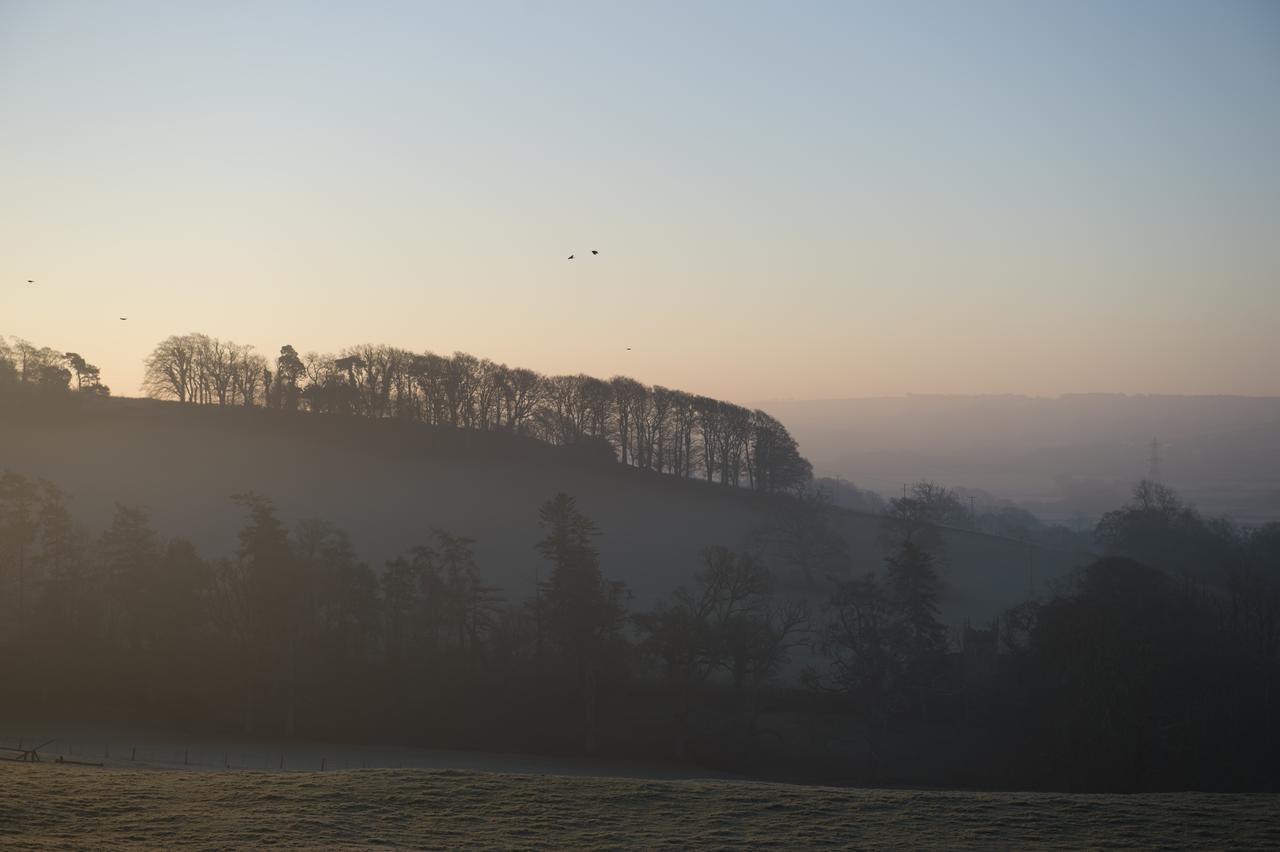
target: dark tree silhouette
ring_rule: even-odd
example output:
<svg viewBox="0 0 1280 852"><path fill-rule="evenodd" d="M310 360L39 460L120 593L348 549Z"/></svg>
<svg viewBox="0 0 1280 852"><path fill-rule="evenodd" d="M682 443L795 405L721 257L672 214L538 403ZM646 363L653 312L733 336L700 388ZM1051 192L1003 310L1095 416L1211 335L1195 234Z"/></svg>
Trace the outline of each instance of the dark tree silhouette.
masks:
<svg viewBox="0 0 1280 852"><path fill-rule="evenodd" d="M811 667L805 671L805 680L812 688L835 693L844 699L863 724L863 765L868 781L878 776L880 762L877 747L887 724L899 674L899 659L894 643L895 613L893 603L876 575L869 573L862 577L841 582L831 597L828 620L822 629L820 648L830 663L826 671Z"/></svg>
<svg viewBox="0 0 1280 852"><path fill-rule="evenodd" d="M807 588L815 588L819 580L839 576L848 571L849 557L848 544L834 526L836 511L824 490L801 487L788 499L775 502L763 521L752 534L756 547L782 564L790 574L785 578Z"/></svg>
<svg viewBox="0 0 1280 852"><path fill-rule="evenodd" d="M1148 488L1099 529L1118 547L1163 554L1149 539L1182 534L1217 541L1196 573L1108 556L1051 597L1014 608L990 632L965 630L966 653L946 654L931 554L914 540L900 543L880 575L838 580L815 628L823 655L804 675L815 691L798 691L784 674L784 663L809 634L810 618L801 596L788 600L759 556L721 547L704 550L696 575L661 604L633 615L637 646L623 629L623 589L605 579L595 545L597 529L565 494L544 503L538 550L552 568L533 601L504 604L485 580L469 539L438 528L376 573L360 561L342 530L317 519L299 521L289 533L269 499L248 493L235 499L246 518L228 558L207 563L187 540L159 537L141 509L120 505L105 532L92 536L76 525L70 499L52 484L4 471L0 478L0 655L18 688L5 693L5 712L32 718L92 710L113 718L161 718L216 732L235 722L259 734L526 751L681 754L729 768L827 781L1002 784L1059 789L1273 788L1280 687L1280 524L1245 531L1200 515L1170 492ZM966 652L979 632L1001 650L987 679L970 679Z"/></svg>
<svg viewBox="0 0 1280 852"><path fill-rule="evenodd" d="M605 581L598 564L598 554L591 540L597 533L595 525L577 510L574 498L559 492L544 503L540 510L540 523L546 534L536 546L543 558L552 564L551 574L542 591L548 635L556 646L579 691L582 711L581 731L583 752L595 752L599 680L609 647L617 637L623 622L622 598L624 590L621 584Z"/></svg>
<svg viewBox="0 0 1280 852"><path fill-rule="evenodd" d="M221 591L226 619L239 641L237 664L242 678L244 726L251 733L257 728L259 706L265 704L269 691L280 688L282 679L287 693L285 713L286 732L292 734L296 709L297 646L300 639L302 591L298 583L298 572L286 531L269 499L248 491L232 498L247 514L247 524L241 529L235 558L222 566Z"/></svg>
<svg viewBox="0 0 1280 852"><path fill-rule="evenodd" d="M147 393L158 398L171 398L180 402L196 401L198 384L195 335L172 336L159 343L146 359L143 386Z"/></svg>
<svg viewBox="0 0 1280 852"><path fill-rule="evenodd" d="M956 491L922 479L911 486L909 493L900 498L892 498L882 515L882 536L885 542L895 547L905 541L909 541L928 551L935 552L943 545L939 526L969 526L969 512L962 504Z"/></svg>
<svg viewBox="0 0 1280 852"><path fill-rule="evenodd" d="M161 552L160 544L146 514L141 508L118 504L112 523L99 540L97 549L101 563L101 573L105 586L106 598L105 625L107 630L124 649L139 650L150 644L143 615L155 601L146 599L152 593Z"/></svg>
<svg viewBox="0 0 1280 852"><path fill-rule="evenodd" d="M11 628L20 643L25 639L32 593L31 552L38 533L37 517L39 494L38 486L20 474L6 471L0 474L0 564L3 568L5 584L9 588L8 599L12 602L6 609L12 613Z"/></svg>
<svg viewBox="0 0 1280 852"><path fill-rule="evenodd" d="M812 479L812 469L783 425L766 413L617 376L608 381L584 375L544 377L532 371L496 363L461 352L446 356L367 344L343 350L338 356L314 353L301 357L291 345L282 347L273 373L264 358L251 349L199 334L168 337L147 357L144 389L150 396L204 404L237 404L320 414L350 414L375 419L396 417L428 425L523 434L563 447L590 448L583 456L594 459L604 446L623 464L686 478L698 476L727 485L772 492L790 492Z"/></svg>
<svg viewBox="0 0 1280 852"><path fill-rule="evenodd" d="M747 722L742 733L749 744L760 713L760 693L778 673L798 635L808 627L809 613L803 601L778 605L774 598L774 584L767 567L753 556L714 546L702 552L702 568L695 576L692 588L682 587L650 612L639 613L632 617L643 638L641 649L659 664L677 699L677 754L687 757L691 714L696 693L717 670L727 677L738 691L747 693Z"/></svg>
<svg viewBox="0 0 1280 852"><path fill-rule="evenodd" d="M100 388L100 370L97 366L87 363L84 358L77 353L69 352L65 354L66 362L73 372L76 380L76 391L92 390Z"/></svg>
<svg viewBox="0 0 1280 852"><path fill-rule="evenodd" d="M893 610L892 637L901 668L902 689L923 708L927 706L926 700L938 690L947 648L946 628L938 619L937 596L938 582L932 555L910 541L904 541L898 553L887 559L886 591Z"/></svg>
<svg viewBox="0 0 1280 852"><path fill-rule="evenodd" d="M285 411L297 411L300 401L300 389L297 383L304 373L304 365L292 346L287 344L281 347L276 363L275 377L272 386L275 397L275 407Z"/></svg>

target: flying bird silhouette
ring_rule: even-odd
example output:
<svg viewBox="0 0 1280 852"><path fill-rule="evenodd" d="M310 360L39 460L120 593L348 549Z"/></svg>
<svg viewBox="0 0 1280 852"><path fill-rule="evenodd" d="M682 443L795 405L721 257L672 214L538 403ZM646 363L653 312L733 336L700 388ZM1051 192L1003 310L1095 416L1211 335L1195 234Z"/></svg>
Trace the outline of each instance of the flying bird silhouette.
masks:
<svg viewBox="0 0 1280 852"><path fill-rule="evenodd" d="M566 258L570 260L574 259L574 255L572 254Z"/></svg>
<svg viewBox="0 0 1280 852"><path fill-rule="evenodd" d="M122 321L125 321L129 318L125 317L120 317L119 319Z"/></svg>
<svg viewBox="0 0 1280 852"><path fill-rule="evenodd" d="M593 255L597 255L600 253L596 250L591 250L591 254Z"/></svg>
<svg viewBox="0 0 1280 852"><path fill-rule="evenodd" d="M35 283L33 280L29 279L28 278L27 283Z"/></svg>

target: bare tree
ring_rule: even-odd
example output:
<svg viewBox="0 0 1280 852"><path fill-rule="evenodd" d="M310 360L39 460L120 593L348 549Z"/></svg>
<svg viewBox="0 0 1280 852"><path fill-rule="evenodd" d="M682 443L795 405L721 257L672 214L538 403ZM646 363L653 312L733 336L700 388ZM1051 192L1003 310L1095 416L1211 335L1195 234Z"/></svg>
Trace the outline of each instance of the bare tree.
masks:
<svg viewBox="0 0 1280 852"><path fill-rule="evenodd" d="M641 648L663 665L667 677L677 689L679 729L678 753L685 754L694 693L717 669L728 674L736 688L749 694L748 721L743 734L753 737L760 712L760 691L777 675L801 633L808 629L808 607L802 602L776 603L772 579L764 564L748 554L737 553L723 547L708 547L702 552L702 568L695 575L693 588L682 587L654 610L636 615L634 620L644 638Z"/></svg>
<svg viewBox="0 0 1280 852"><path fill-rule="evenodd" d="M201 388L204 393L215 396L220 407L234 403L234 391L235 381L239 373L238 361L240 350L234 343L221 341L204 335L199 335L196 356ZM211 402L212 398L207 396L200 401Z"/></svg>
<svg viewBox="0 0 1280 852"><path fill-rule="evenodd" d="M616 441L619 451L619 459L624 464L636 464L635 448L638 443L636 429L640 416L640 409L647 395L645 387L636 380L622 376L616 376L610 380L613 392L613 403L615 419Z"/></svg>
<svg viewBox="0 0 1280 852"><path fill-rule="evenodd" d="M891 499L882 516L881 535L885 542L895 547L904 541L911 541L927 550L933 551L942 546L940 527L966 524L971 516L955 491L922 479L913 485L903 497Z"/></svg>
<svg viewBox="0 0 1280 852"><path fill-rule="evenodd" d="M323 414L347 413L370 418L396 417L435 426L528 434L555 445L589 447L602 458L610 451L625 464L688 478L699 472L709 481L770 491L789 490L809 480L812 471L784 427L766 414L722 401L662 387L649 387L632 378L618 375L607 381L583 374L544 377L529 369L513 368L461 352L445 357L428 352L417 354L390 346L366 344L342 350L338 356L309 352L302 358L291 345L282 346L272 372L266 360L251 349L201 334L167 337L147 358L144 388L150 396L204 404L238 404ZM20 341L0 362L0 379L7 373L46 384L62 382L62 355L51 367L45 352ZM77 383L87 385L90 366L75 362Z"/></svg>
<svg viewBox="0 0 1280 852"><path fill-rule="evenodd" d="M505 419L504 427L507 431L519 433L525 430L526 426L534 412L544 402L544 381L534 371L522 368L507 368L503 365L498 374L499 394L502 402Z"/></svg>
<svg viewBox="0 0 1280 852"><path fill-rule="evenodd" d="M724 438L724 426L721 411L721 403L717 400L702 396L695 396L692 402L697 419L696 421L698 433L701 438L701 458L706 481L713 481L721 454L720 446Z"/></svg>
<svg viewBox="0 0 1280 852"><path fill-rule="evenodd" d="M265 387L263 381L267 366L266 358L254 351L251 346L245 345L240 348L236 358L237 372L235 379L235 389L244 407L254 407L265 395Z"/></svg>
<svg viewBox="0 0 1280 852"><path fill-rule="evenodd" d="M196 340L194 335L170 336L158 344L144 362L143 388L148 395L157 398L172 398L180 402L195 401L197 385L197 363Z"/></svg>
<svg viewBox="0 0 1280 852"><path fill-rule="evenodd" d="M783 424L763 411L757 410L752 415L750 439L747 444L747 469L749 484L755 489L768 492L792 491L803 486L812 479L812 466L799 454L798 446Z"/></svg>

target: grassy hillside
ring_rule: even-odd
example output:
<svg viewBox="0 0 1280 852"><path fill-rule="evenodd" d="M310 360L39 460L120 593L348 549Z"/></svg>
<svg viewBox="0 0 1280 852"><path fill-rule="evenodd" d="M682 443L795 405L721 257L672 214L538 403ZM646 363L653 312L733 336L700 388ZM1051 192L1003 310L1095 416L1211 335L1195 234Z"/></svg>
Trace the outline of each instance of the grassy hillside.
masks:
<svg viewBox="0 0 1280 852"><path fill-rule="evenodd" d="M0 763L0 847L17 849L228 848L511 848L842 848L1276 848L1280 841L1276 796L1177 794L1120 796L851 789L717 781L661 781L420 770L360 770L333 772L201 772L99 769Z"/></svg>
<svg viewBox="0 0 1280 852"><path fill-rule="evenodd" d="M424 540L432 526L473 538L481 571L515 600L532 594L540 563L532 545L538 539L537 508L552 492L568 491L602 531L599 546L606 575L627 582L641 607L688 581L703 546L739 546L766 518L775 498L696 481L681 480L575 455L572 451L509 435L330 416L289 415L261 410L198 408L147 400L69 397L39 407L11 405L0 413L0 467L49 479L69 492L77 518L95 532L108 523L116 501L144 506L162 534L190 537L207 556L229 553L242 518L228 496L248 489L273 498L285 519L324 518L348 531L359 553L376 564ZM943 574L943 618L954 625L966 618L982 622L1059 576L1084 558L972 533L948 532ZM879 570L883 562L877 518L841 511L838 523L852 550L856 571Z"/></svg>

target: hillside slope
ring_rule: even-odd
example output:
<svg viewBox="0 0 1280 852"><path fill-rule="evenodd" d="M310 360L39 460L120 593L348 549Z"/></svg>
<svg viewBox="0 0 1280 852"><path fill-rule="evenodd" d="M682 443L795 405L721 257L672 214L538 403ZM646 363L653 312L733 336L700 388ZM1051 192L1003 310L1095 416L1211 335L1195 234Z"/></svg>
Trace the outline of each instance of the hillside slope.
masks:
<svg viewBox="0 0 1280 852"><path fill-rule="evenodd" d="M96 532L109 522L115 502L145 506L161 533L189 537L208 557L229 554L242 518L229 495L250 490L273 498L287 523L312 516L329 520L348 532L357 551L374 565L423 541L434 526L475 539L479 569L514 601L531 595L541 566L533 545L540 538L537 509L555 491L569 492L603 532L598 542L606 575L630 585L634 606L645 606L691 579L701 549L709 545L739 546L765 518L775 498L632 469L508 435L405 424L238 409L195 408L146 400L73 398L53 407L0 409L0 467L47 479L69 492L77 519ZM950 623L987 620L1083 560L1081 556L1037 550L1021 543L949 530L943 571L943 616ZM883 562L877 518L842 511L838 525L852 548L855 571L879 570Z"/></svg>

